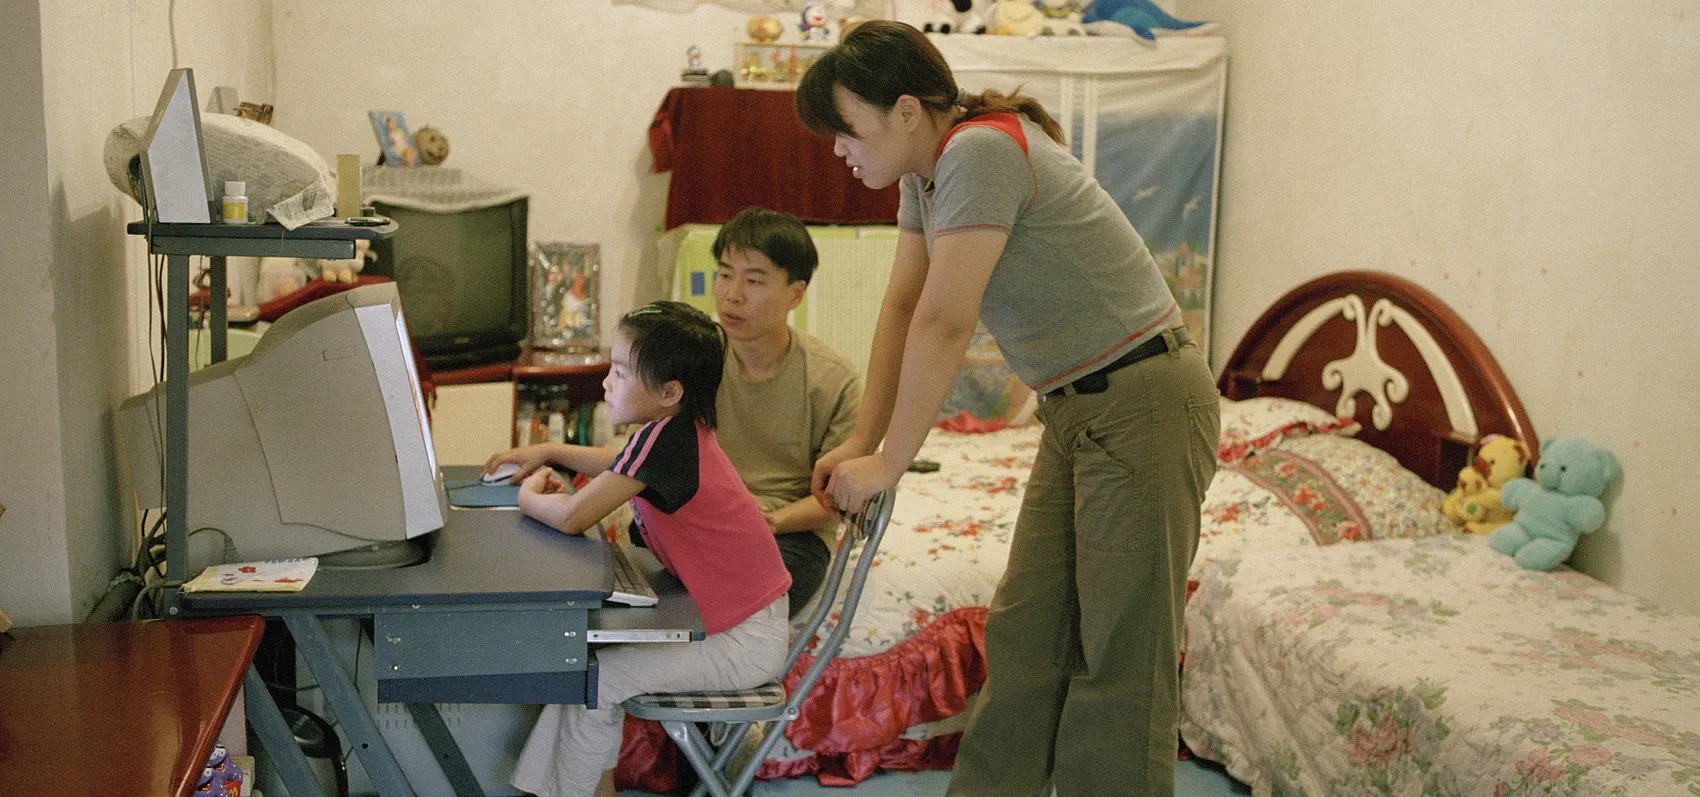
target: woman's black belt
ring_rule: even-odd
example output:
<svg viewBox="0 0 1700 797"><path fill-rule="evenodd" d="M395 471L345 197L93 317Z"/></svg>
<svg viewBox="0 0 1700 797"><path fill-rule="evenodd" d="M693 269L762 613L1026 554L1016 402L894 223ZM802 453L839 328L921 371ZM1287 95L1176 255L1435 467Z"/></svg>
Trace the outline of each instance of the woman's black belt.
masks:
<svg viewBox="0 0 1700 797"><path fill-rule="evenodd" d="M1165 335L1159 335L1136 346L1111 363L1100 369L1079 378L1070 383L1043 394L1043 398L1048 399L1074 394L1091 394L1103 392L1108 388L1108 375L1118 369L1169 351ZM1186 326L1172 328L1172 335L1178 348L1190 342L1190 335Z"/></svg>

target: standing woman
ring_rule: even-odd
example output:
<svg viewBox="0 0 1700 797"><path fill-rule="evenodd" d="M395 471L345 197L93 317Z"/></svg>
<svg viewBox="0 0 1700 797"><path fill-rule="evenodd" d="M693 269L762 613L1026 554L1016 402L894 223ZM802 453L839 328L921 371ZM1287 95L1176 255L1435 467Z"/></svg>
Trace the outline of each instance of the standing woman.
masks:
<svg viewBox="0 0 1700 797"><path fill-rule="evenodd" d="M1044 398L1038 414L1046 427L1023 501L1006 572L990 607L985 633L989 675L961 743L949 796L1045 795L1052 784L1060 797L1173 794L1179 702L1178 655L1186 578L1198 537L1202 499L1214 472L1219 400L1203 357L1182 326L1178 307L1139 235L1112 199L1062 145L1061 129L1035 100L1020 95L962 94L938 50L914 27L872 20L856 27L806 73L795 96L799 117L814 133L834 136L834 150L868 188L901 182L899 245L874 336L865 394L851 439L818 460L812 480L817 498L838 509L853 509L900 478L920 447L945 400L978 318L996 338L1014 372Z"/></svg>

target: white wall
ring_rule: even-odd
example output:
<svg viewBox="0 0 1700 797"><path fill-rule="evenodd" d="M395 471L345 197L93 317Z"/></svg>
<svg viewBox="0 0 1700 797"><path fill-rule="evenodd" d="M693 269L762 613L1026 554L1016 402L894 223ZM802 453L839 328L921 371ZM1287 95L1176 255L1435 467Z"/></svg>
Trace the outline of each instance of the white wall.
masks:
<svg viewBox="0 0 1700 797"><path fill-rule="evenodd" d="M452 146L446 166L530 192L530 237L535 241L595 242L601 244L604 336L624 310L660 296L654 241L664 211L668 175L651 173L646 130L667 89L677 84L688 46L699 45L709 70L728 67L749 15L708 4L685 15L596 0L525 0L475 6L456 0L370 5L368 13L350 14L348 4L331 0L277 0L273 20L277 51L278 114L276 126L309 144L333 163L336 153L359 153L365 163L375 162L378 149L366 112L370 109L402 110L411 129L430 125L444 132Z"/></svg>
<svg viewBox="0 0 1700 797"><path fill-rule="evenodd" d="M109 184L100 159L107 130L123 120L151 112L176 47L179 65L195 67L202 87L237 81L270 85L270 0L112 0L74 3L31 0L0 5L0 183L11 192L0 211L0 276L7 288L0 293L0 403L5 419L0 440L0 500L9 508L0 523L0 605L23 626L82 619L130 551L131 521L117 469L111 410L135 388L130 344L147 339L134 328L147 320L140 285L141 247L122 233L123 223L139 216L139 208Z"/></svg>
<svg viewBox="0 0 1700 797"><path fill-rule="evenodd" d="M53 333L49 172L42 80L40 9L33 3L0 4L0 76L0 149L0 185L6 186L9 200L0 206L0 278L7 287L0 294L0 360L0 500L8 509L0 519L0 547L6 563L0 574L0 606L22 625L68 616L70 605L65 531L63 469L57 408L53 390L58 365Z"/></svg>
<svg viewBox="0 0 1700 797"><path fill-rule="evenodd" d="M1694 452L1700 449L1700 191L1700 6L1693 0L1610 1L1581 5L1434 0L1417 4L1182 0L1182 18L1223 20L1231 48L1215 306L1217 363L1274 297L1305 280L1336 269L1365 268L1397 272L1436 292L1482 335L1519 393L1540 436L1584 436L1616 452L1626 472L1609 496L1607 527L1582 542L1574 564L1599 578L1676 607L1700 611L1691 571L1700 559L1700 491L1692 489Z"/></svg>
<svg viewBox="0 0 1700 797"><path fill-rule="evenodd" d="M529 236L535 241L595 242L601 244L604 340L624 310L662 296L655 242L665 209L668 175L652 173L646 133L665 92L678 84L689 46L699 46L708 71L732 68L734 42L743 41L750 13L705 3L685 14L599 0L524 0L478 5L459 0L370 3L357 13L338 0L274 0L274 22L278 108L274 126L306 142L333 164L337 153L359 153L364 163L375 163L379 151L366 112L372 109L402 110L411 129L429 125L443 131L452 144L447 166L531 193ZM894 0L899 18L921 20L931 0ZM795 14L776 14L788 26L785 41L796 40Z"/></svg>

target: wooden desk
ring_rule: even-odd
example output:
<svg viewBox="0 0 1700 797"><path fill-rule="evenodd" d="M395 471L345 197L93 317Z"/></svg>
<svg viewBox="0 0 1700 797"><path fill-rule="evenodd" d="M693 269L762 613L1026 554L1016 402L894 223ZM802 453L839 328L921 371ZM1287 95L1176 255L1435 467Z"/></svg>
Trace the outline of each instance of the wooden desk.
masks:
<svg viewBox="0 0 1700 797"><path fill-rule="evenodd" d="M187 795L193 792L261 636L263 624L255 616L19 628L0 636L0 794Z"/></svg>

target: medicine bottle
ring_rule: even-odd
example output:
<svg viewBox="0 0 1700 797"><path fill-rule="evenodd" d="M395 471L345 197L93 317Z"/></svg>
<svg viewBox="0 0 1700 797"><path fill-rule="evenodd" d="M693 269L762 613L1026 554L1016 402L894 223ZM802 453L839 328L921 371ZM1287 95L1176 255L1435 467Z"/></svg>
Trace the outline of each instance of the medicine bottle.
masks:
<svg viewBox="0 0 1700 797"><path fill-rule="evenodd" d="M247 198L245 194L245 181L227 181L224 185L224 192L222 202L222 219L225 224L248 224L248 215Z"/></svg>

